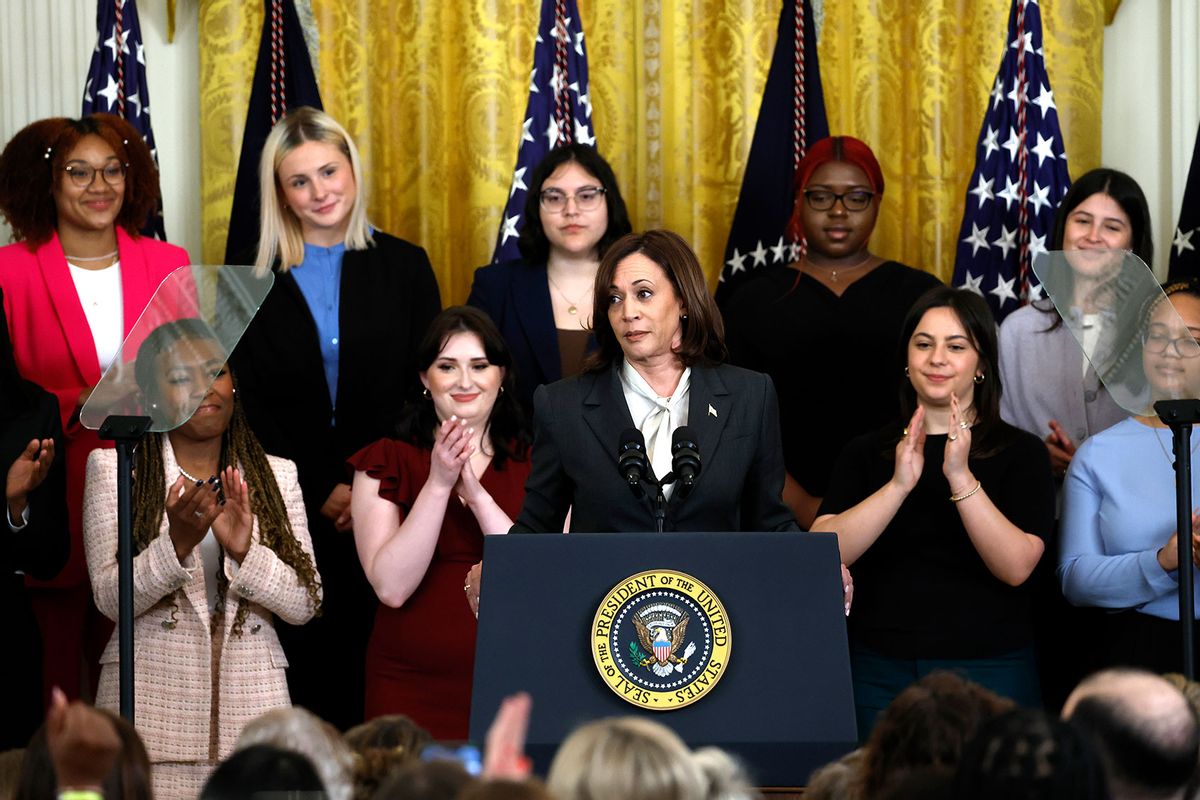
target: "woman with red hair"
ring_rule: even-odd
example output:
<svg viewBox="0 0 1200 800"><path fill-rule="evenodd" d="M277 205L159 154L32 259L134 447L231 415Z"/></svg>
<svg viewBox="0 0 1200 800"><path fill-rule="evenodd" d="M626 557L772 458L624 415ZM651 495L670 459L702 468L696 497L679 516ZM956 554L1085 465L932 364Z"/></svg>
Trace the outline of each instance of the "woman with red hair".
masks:
<svg viewBox="0 0 1200 800"><path fill-rule="evenodd" d="M97 676L94 664L113 626L94 609L84 563L81 528L85 464L90 451L102 445L95 432L80 426L79 411L161 281L174 269L188 263L187 253L180 248L138 235L159 198L157 169L147 145L129 123L113 115L98 114L80 119L52 118L34 122L17 133L0 154L0 212L10 225L16 243L0 249L0 284L17 366L24 377L37 383L57 397L65 439L59 452L65 456L67 475L66 501L72 549L66 566L54 581L32 583L31 600L43 637L44 692L57 685L73 698ZM90 674L80 675L80 664L89 664Z"/></svg>
<svg viewBox="0 0 1200 800"><path fill-rule="evenodd" d="M874 255L868 247L885 187L879 163L866 143L848 136L834 136L815 142L797 168L795 200L787 234L794 240L806 240L806 251L798 260L785 264L782 243L774 264L762 268L731 296L723 308L732 363L771 375L779 395L786 474L784 498L803 528L809 527L825 494L833 465L844 444L856 435L880 427L899 413L894 370L901 324L913 301L939 281L932 275ZM837 398L838 424L811 424L831 414L834 394Z"/></svg>

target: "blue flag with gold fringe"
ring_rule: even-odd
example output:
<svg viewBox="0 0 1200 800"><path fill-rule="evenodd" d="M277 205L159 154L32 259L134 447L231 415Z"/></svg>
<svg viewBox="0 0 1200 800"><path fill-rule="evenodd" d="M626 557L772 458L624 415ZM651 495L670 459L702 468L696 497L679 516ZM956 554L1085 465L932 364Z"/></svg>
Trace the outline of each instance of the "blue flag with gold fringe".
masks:
<svg viewBox="0 0 1200 800"><path fill-rule="evenodd" d="M809 0L784 0L778 27L778 34L737 205L725 251L724 261L716 296L722 303L740 281L760 266L786 264L800 257L801 243L788 238L785 230L793 208L795 171L809 144L829 136L817 51L817 37Z"/></svg>

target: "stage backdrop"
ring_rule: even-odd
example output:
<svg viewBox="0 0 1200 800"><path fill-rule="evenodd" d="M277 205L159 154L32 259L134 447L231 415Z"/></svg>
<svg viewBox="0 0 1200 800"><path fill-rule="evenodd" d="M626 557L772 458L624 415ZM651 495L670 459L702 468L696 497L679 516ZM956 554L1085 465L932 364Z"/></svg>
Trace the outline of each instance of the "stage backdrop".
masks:
<svg viewBox="0 0 1200 800"><path fill-rule="evenodd" d="M399 0L381 3L352 0L311 0L319 41L318 76L324 104L353 134L364 157L371 220L381 229L421 244L429 251L447 303L465 300L474 268L489 260L510 182L528 89L534 31L541 4L535 0ZM599 147L615 169L636 229L666 226L690 239L715 283L774 42L779 0L579 0L588 49L595 131ZM888 190L871 249L949 279L982 114L1003 46L1010 0L829 0L818 3L821 67L831 131L856 136L870 143L881 159ZM205 260L221 258L249 89L261 27L263 0L213 0L200 4L203 230ZM1100 163L1103 30L1119 0L1041 0L1046 57L1073 177Z"/></svg>

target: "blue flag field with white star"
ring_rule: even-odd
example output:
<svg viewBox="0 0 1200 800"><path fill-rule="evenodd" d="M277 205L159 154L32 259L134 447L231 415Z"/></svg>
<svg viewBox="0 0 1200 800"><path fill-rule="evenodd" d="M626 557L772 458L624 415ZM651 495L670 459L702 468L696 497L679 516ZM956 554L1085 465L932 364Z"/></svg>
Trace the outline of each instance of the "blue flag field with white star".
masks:
<svg viewBox="0 0 1200 800"><path fill-rule="evenodd" d="M1023 303L1042 296L1031 268L1032 260L1050 249L1056 208L1071 184L1057 111L1045 65L1040 10L1036 0L1012 0L1005 51L991 92L980 133L975 164L966 197L952 285L973 291L985 297L999 322Z"/></svg>
<svg viewBox="0 0 1200 800"><path fill-rule="evenodd" d="M801 257L801 243L787 237L786 226L793 209L795 168L807 150L807 146L829 135L818 60L815 25L809 1L785 0L781 11L776 42L726 249L716 299L723 303L737 285L759 267L785 265ZM797 62L804 64L801 75L797 75Z"/></svg>
<svg viewBox="0 0 1200 800"><path fill-rule="evenodd" d="M1171 281L1200 277L1200 131L1198 131L1176 228L1170 252L1169 277Z"/></svg>
<svg viewBox="0 0 1200 800"><path fill-rule="evenodd" d="M574 143L596 146L591 120L592 107L589 97L587 60L583 29L575 0L543 0L536 36L528 99L509 197L502 216L493 257L493 263L520 257L517 245L528 189L525 181L544 157L557 146Z"/></svg>
<svg viewBox="0 0 1200 800"><path fill-rule="evenodd" d="M98 41L91 60L83 93L82 116L97 113L109 113L126 119L140 134L150 150L156 167L158 160L151 123L150 98L146 75L145 50L135 0L97 0L97 19ZM165 240L165 230L160 199L159 207L151 216L143 233Z"/></svg>

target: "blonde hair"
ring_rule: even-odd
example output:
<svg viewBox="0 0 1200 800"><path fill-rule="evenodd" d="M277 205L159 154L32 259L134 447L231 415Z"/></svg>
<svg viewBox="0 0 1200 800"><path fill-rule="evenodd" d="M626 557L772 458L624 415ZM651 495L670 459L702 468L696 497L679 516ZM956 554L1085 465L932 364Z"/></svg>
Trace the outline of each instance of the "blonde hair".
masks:
<svg viewBox="0 0 1200 800"><path fill-rule="evenodd" d="M353 140L339 123L323 111L305 106L293 110L277 122L266 139L260 159L260 232L255 267L260 275L270 270L277 257L282 272L303 262L304 242L300 224L295 214L281 203L278 170L283 159L305 142L321 142L335 146L348 158L357 190L355 200L350 213L345 245L348 250L364 250L373 243L367 216L360 158Z"/></svg>
<svg viewBox="0 0 1200 800"><path fill-rule="evenodd" d="M624 800L704 800L707 794L706 780L687 747L673 731L658 723L634 716L594 721L575 730L560 747L549 770L547 785L553 795L560 800L610 800L618 797Z"/></svg>
<svg viewBox="0 0 1200 800"><path fill-rule="evenodd" d="M301 707L282 707L268 711L245 725L236 743L234 752L256 745L265 744L302 754L311 761L321 779L330 800L351 800L353 793L352 777L355 765L354 753L333 726Z"/></svg>

